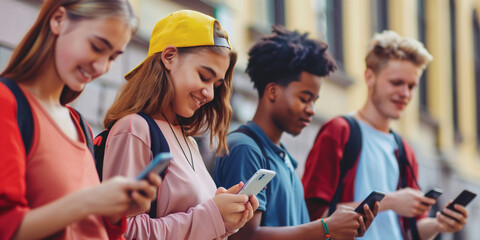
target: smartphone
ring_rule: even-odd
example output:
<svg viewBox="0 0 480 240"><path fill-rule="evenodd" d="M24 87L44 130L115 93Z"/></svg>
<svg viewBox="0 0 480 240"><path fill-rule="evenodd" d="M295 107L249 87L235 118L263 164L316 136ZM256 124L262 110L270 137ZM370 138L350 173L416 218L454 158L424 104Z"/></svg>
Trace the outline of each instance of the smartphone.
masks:
<svg viewBox="0 0 480 240"><path fill-rule="evenodd" d="M435 200L439 198L438 197L444 192L440 189L438 188L434 188L430 190L423 196L430 198L435 199Z"/></svg>
<svg viewBox="0 0 480 240"><path fill-rule="evenodd" d="M148 166L135 178L138 180L142 180L147 179L148 174L151 172L155 172L155 173L159 174L164 171L167 167L169 163L172 158L172 155L168 152L164 152L155 156Z"/></svg>
<svg viewBox="0 0 480 240"><path fill-rule="evenodd" d="M276 174L276 172L270 170L264 169L259 169L244 185L237 194L246 194L247 196L256 195L263 189L265 188L267 184L271 181Z"/></svg>
<svg viewBox="0 0 480 240"><path fill-rule="evenodd" d="M365 213L363 206L368 203L368 207L373 211L374 206L377 201L380 202L385 196L385 194L381 192L376 191L372 191L362 202L360 205L359 204L355 210L355 212L362 214L366 214Z"/></svg>
<svg viewBox="0 0 480 240"><path fill-rule="evenodd" d="M458 211L454 209L454 204L459 204L463 206L467 206L476 196L477 194L474 193L467 190L463 190L454 200L454 201L447 206L447 208L458 212ZM444 215L446 215L445 213ZM443 215L443 212L442 213Z"/></svg>

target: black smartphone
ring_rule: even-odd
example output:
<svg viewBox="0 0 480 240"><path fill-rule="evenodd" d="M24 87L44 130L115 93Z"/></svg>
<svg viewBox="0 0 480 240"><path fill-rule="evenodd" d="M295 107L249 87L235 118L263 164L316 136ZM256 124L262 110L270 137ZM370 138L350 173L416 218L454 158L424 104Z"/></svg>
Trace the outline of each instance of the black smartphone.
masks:
<svg viewBox="0 0 480 240"><path fill-rule="evenodd" d="M385 196L385 194L381 192L376 191L372 191L357 207L355 210L355 212L362 214L366 214L365 213L363 206L368 203L368 207L373 211L374 206L377 201L380 202Z"/></svg>
<svg viewBox="0 0 480 240"><path fill-rule="evenodd" d="M165 152L159 154L155 156L148 166L135 178L138 180L142 180L146 179L149 173L152 172L159 174L166 169L169 163L172 158L172 156L169 152Z"/></svg>
<svg viewBox="0 0 480 240"><path fill-rule="evenodd" d="M447 206L448 209L451 209L458 212L458 211L454 209L454 204L459 204L463 206L467 206L476 196L477 194L474 193L467 190L463 190L457 197L454 201Z"/></svg>
<svg viewBox="0 0 480 240"><path fill-rule="evenodd" d="M426 197L431 198L436 200L443 192L441 189L438 188L434 188L428 191L428 192L423 195ZM424 205L428 205L429 204L423 203Z"/></svg>

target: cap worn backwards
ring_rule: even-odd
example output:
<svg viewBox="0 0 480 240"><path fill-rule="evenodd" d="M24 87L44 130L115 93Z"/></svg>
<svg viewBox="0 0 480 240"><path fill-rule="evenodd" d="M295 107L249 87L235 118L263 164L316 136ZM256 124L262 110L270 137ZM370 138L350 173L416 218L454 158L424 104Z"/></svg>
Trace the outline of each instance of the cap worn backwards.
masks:
<svg viewBox="0 0 480 240"><path fill-rule="evenodd" d="M180 10L170 14L166 17L158 21L153 30L151 35L149 48L147 58L159 52L162 52L167 46L174 46L178 48L186 47L209 46L218 46L231 48L228 38L214 37L214 24L216 23L220 25L216 19L212 17L196 11L190 10ZM143 62L130 71L131 73L133 71L143 64Z"/></svg>

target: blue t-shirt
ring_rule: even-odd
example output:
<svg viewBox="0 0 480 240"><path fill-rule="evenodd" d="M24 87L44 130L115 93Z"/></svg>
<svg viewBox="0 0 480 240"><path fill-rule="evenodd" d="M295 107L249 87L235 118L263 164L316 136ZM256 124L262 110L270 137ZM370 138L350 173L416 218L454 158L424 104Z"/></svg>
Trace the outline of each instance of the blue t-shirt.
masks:
<svg viewBox="0 0 480 240"><path fill-rule="evenodd" d="M264 211L262 212L261 226L293 226L303 224L310 221L304 197L303 187L299 179L294 170L297 166L297 162L289 155L285 148L275 145L258 125L251 121L244 125L240 126L251 129L259 138L265 150L268 160L262 155L262 151L253 139L242 133L231 133L228 137L229 155L217 158L215 164L213 179L218 187L222 186L228 188L242 181L245 183L258 169L269 169L275 171L276 175L268 185L266 189L262 190L257 196L259 203L258 210Z"/></svg>
<svg viewBox="0 0 480 240"><path fill-rule="evenodd" d="M392 134L382 132L375 129L361 121L358 121L362 134L362 147L355 179L354 202L360 202L369 195L371 191L380 191L386 193L396 191L399 183L399 165L394 152L399 148ZM384 239L395 240L399 240L403 239L399 216L392 210L379 212L363 237L358 239L376 239L380 240Z"/></svg>

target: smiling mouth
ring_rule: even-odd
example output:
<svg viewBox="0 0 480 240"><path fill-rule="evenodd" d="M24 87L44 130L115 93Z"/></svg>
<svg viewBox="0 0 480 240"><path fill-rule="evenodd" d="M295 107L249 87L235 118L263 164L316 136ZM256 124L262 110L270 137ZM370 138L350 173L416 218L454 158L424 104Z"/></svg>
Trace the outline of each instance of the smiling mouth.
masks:
<svg viewBox="0 0 480 240"><path fill-rule="evenodd" d="M79 68L80 73L81 73L86 81L88 81L92 79L92 74L90 74L83 69L84 68Z"/></svg>
<svg viewBox="0 0 480 240"><path fill-rule="evenodd" d="M204 101L203 101L200 99L192 95L191 95L196 104L200 107L201 106L206 102Z"/></svg>

